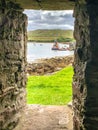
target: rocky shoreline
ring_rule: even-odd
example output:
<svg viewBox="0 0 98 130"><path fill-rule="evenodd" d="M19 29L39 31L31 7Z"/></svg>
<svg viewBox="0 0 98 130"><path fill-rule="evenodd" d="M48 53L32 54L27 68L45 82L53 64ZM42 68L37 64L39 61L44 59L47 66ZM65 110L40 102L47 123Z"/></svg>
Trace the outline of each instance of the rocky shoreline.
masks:
<svg viewBox="0 0 98 130"><path fill-rule="evenodd" d="M47 59L49 58L43 59L39 59L35 61L32 63L28 63L27 66L27 73L30 75L43 75L47 74L47 75L55 72L60 70L65 67L73 63L73 56L65 56L67 57L63 56L65 57L58 57Z"/></svg>

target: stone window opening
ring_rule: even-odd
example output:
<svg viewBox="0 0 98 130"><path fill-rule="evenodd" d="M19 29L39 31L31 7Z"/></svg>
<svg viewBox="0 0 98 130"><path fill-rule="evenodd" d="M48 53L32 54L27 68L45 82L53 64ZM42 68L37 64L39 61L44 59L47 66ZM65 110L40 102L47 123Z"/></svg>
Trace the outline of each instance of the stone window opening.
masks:
<svg viewBox="0 0 98 130"><path fill-rule="evenodd" d="M56 9L61 7L63 10L66 6L66 9L71 7L66 4L74 6L75 25L75 29L74 34L76 41L74 64L73 91L73 108L74 112L73 123L73 130L98 130L98 108L97 110L98 104L98 92L97 94L98 88L98 59L97 61L98 53L98 35L97 37L98 31L98 22L97 18L98 14L98 0L91 1L93 0L76 0L74 4L74 0L62 1L51 4L51 0L48 1L48 4L43 2L45 8L52 8ZM20 125L18 128L17 124L21 121L22 112L25 106L25 98L26 74L25 70L26 64L26 58L27 26L27 17L23 13L23 8L27 7L30 8L38 8L35 3L25 1L27 0L22 1L18 0L13 1L11 0L1 0L0 3L0 130L13 130L17 125L18 129L16 130L21 130Z"/></svg>
<svg viewBox="0 0 98 130"><path fill-rule="evenodd" d="M71 126L66 126L70 128L72 127L72 114L71 107L71 103L67 104L70 106L66 109L68 109L67 112L66 111L65 104L62 108L62 105L58 106L59 105L53 105L53 109L51 104L51 107L49 104L46 108L44 105L40 105L38 104L36 105L32 104L31 107L32 105L31 109L29 104L29 106L28 110L29 108L31 112L32 107L34 109L35 109L36 112L38 112L38 108L40 112L41 110L44 116L44 111L47 111L47 114L49 114L47 110L50 109L50 111L53 111L52 115L53 113L53 117L54 115L55 111L54 113L55 109L57 109L56 113L57 111L58 114L56 115L60 117L58 117L59 123L58 121L59 125L63 126L64 124L67 125L65 123L67 122L68 125L70 123L68 121L69 119L70 118L70 122L71 122L70 125ZM61 118L61 114L62 115L65 110L65 114L66 113L68 112L69 114L69 115L64 114L66 116L63 118ZM73 60L72 59L74 58L70 57L69 56L69 60L71 60L72 63ZM34 70L35 72L36 74L36 70ZM48 120L51 121L51 119ZM63 58L62 61L64 60ZM43 116L42 119L43 121ZM55 121L55 116L54 119ZM35 126L37 127L36 124ZM52 125L51 128L52 130ZM68 62L70 61L68 61L66 61ZM67 63L69 64L71 63ZM65 119L66 117L67 119ZM69 116L70 115L70 116L69 118ZM47 118L46 119L47 121ZM43 122L42 123L43 125Z"/></svg>

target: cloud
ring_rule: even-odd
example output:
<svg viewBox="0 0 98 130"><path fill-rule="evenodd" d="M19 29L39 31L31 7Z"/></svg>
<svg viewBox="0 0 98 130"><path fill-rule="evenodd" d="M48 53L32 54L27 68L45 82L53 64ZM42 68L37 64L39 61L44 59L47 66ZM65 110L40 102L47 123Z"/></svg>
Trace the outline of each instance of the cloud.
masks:
<svg viewBox="0 0 98 130"><path fill-rule="evenodd" d="M74 19L72 15L73 15L73 11L71 10L67 11L63 10L65 11L50 11L34 10L25 10L24 13L27 14L28 18L28 30L44 29L66 29L64 30L69 29L73 30L74 23Z"/></svg>

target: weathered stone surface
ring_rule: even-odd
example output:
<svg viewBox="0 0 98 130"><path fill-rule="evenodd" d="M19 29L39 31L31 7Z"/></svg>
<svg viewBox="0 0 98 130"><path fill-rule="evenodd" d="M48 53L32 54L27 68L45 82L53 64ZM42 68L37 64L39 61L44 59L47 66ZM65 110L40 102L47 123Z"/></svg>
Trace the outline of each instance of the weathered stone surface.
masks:
<svg viewBox="0 0 98 130"><path fill-rule="evenodd" d="M72 109L68 106L57 106L51 105L53 106L45 105L46 106L42 105L38 105L30 104L32 105L27 105L25 110L24 110L25 112L24 117L22 123L22 130L72 130L73 128L73 123L72 121L73 113ZM19 128L18 130L20 130Z"/></svg>
<svg viewBox="0 0 98 130"><path fill-rule="evenodd" d="M26 39L27 41L26 35L27 35L26 31L27 21L27 17L22 13L23 9L21 9L18 5L13 3L13 2L2 0L0 2L0 130L13 130L18 123L22 113L22 110L25 105L25 94L26 76L25 72L26 60Z"/></svg>
<svg viewBox="0 0 98 130"><path fill-rule="evenodd" d="M24 1L20 0L15 0L15 2L19 4L25 9L34 9L41 10L39 9L48 10L68 10L73 9L75 1L76 0L22 0ZM10 0L12 1L14 0Z"/></svg>
<svg viewBox="0 0 98 130"><path fill-rule="evenodd" d="M73 95L74 115L74 130L98 130L98 93L97 95L98 89L98 23L97 19L98 15L98 2L97 0L91 1L90 0L86 1L81 0L77 0L75 7L74 15L76 19L75 22L75 29L74 34L76 41L75 57L74 64L74 70L73 87Z"/></svg>

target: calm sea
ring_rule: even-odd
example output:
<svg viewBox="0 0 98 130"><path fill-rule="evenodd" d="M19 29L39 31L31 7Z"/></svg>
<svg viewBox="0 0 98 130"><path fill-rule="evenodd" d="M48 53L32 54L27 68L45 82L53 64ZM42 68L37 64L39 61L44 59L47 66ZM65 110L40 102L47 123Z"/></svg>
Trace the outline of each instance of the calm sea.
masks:
<svg viewBox="0 0 98 130"><path fill-rule="evenodd" d="M59 51L51 50L51 49L53 45L53 43L40 43L32 42L28 42L27 49L27 60L28 62L32 62L37 59L46 58L50 58L58 56L64 56L73 55L74 52L72 51ZM63 48L64 44L59 44L61 48L62 46Z"/></svg>

